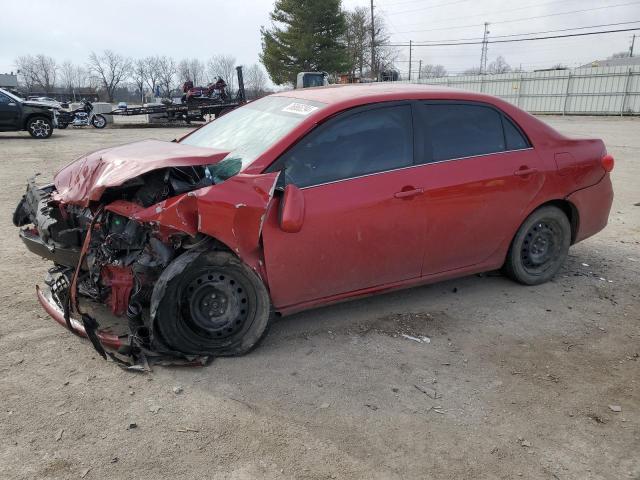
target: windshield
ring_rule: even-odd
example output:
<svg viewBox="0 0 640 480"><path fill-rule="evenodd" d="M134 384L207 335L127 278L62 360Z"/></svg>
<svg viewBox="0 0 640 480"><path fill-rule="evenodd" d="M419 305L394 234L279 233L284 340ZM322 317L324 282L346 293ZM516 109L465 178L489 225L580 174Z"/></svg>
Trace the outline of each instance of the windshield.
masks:
<svg viewBox="0 0 640 480"><path fill-rule="evenodd" d="M241 170L247 167L267 149L291 131L309 115L326 105L325 104L297 98L273 96L269 96L256 101L234 110L203 127L187 137L181 143L189 145L214 148L231 151L224 161L232 161Z"/></svg>
<svg viewBox="0 0 640 480"><path fill-rule="evenodd" d="M0 93L1 92L12 99L13 100L20 102L22 99L16 95L4 89L0 89Z"/></svg>

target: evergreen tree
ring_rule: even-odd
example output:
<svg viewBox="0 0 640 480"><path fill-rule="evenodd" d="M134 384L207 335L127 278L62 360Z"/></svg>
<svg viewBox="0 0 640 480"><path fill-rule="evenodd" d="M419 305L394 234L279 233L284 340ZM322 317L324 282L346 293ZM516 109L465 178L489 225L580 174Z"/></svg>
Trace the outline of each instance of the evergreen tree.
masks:
<svg viewBox="0 0 640 480"><path fill-rule="evenodd" d="M346 29L345 15L341 7L341 0L276 0L274 9L270 16L273 24L271 29L261 28L263 50L260 58L272 80L275 84L295 83L297 73L305 71L326 71L330 73L338 73L348 71L349 67L347 52L343 41Z"/></svg>

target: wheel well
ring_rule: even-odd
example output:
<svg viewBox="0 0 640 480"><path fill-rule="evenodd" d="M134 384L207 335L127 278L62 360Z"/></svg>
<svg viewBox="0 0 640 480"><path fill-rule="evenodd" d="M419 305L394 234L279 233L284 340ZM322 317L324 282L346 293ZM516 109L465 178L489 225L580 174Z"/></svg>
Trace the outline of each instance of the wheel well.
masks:
<svg viewBox="0 0 640 480"><path fill-rule="evenodd" d="M575 242L576 237L579 223L579 215L576 207L572 203L567 200L563 199L558 199L547 202L539 206L538 208L551 205L556 207L563 211L567 217L570 223L571 227L571 245Z"/></svg>

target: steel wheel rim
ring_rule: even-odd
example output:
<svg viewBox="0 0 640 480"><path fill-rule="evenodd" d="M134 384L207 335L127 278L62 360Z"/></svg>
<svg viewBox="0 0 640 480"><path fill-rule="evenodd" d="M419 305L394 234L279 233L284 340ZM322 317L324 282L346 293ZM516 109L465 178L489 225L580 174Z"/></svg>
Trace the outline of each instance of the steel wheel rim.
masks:
<svg viewBox="0 0 640 480"><path fill-rule="evenodd" d="M94 119L94 125L98 127L101 127L105 125L106 121L104 118L105 117L101 117L95 116Z"/></svg>
<svg viewBox="0 0 640 480"><path fill-rule="evenodd" d="M50 131L50 127L48 123L43 120L39 119L30 124L30 129L34 136L39 137L49 136L48 135Z"/></svg>
<svg viewBox="0 0 640 480"><path fill-rule="evenodd" d="M219 340L225 340L241 332L246 325L249 312L249 300L247 288L240 279L226 271L212 267L202 270L188 281L182 291L181 296L182 315L185 322L191 330L210 339Z"/></svg>
<svg viewBox="0 0 640 480"><path fill-rule="evenodd" d="M524 268L530 274L538 275L543 273L555 264L562 250L562 229L560 225L556 220L550 219L542 219L531 226L525 235L521 249L521 261Z"/></svg>

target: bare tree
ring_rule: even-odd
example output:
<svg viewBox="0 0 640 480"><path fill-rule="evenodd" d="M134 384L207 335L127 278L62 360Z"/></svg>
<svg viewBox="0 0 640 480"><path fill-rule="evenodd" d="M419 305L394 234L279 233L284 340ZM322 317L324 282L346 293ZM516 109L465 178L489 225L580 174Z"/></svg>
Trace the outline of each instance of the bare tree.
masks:
<svg viewBox="0 0 640 480"><path fill-rule="evenodd" d="M131 77L135 86L140 94L140 98L142 103L144 103L144 89L146 81L147 75L147 65L144 59L137 59L132 63L132 68Z"/></svg>
<svg viewBox="0 0 640 480"><path fill-rule="evenodd" d="M196 86L204 80L205 65L197 58L192 58L190 59L184 59L179 62L178 67L178 73L180 81L184 82L190 79Z"/></svg>
<svg viewBox="0 0 640 480"><path fill-rule="evenodd" d="M620 51L622 52L617 52L608 57L608 59L612 59L625 58L630 57L630 52L628 51Z"/></svg>
<svg viewBox="0 0 640 480"><path fill-rule="evenodd" d="M357 71L359 77L363 76L364 71L367 61L370 57L370 45L371 41L370 26L371 23L368 9L364 7L356 7L355 9L346 13L346 19L347 27L345 37L345 41L351 67L351 74L355 75Z"/></svg>
<svg viewBox="0 0 640 480"><path fill-rule="evenodd" d="M420 73L420 78L436 78L443 77L447 75L447 70L443 65L437 64L436 65L432 64L427 64L422 66Z"/></svg>
<svg viewBox="0 0 640 480"><path fill-rule="evenodd" d="M46 92L51 92L56 83L56 79L58 71L58 66L55 60L51 57L41 54L33 56L29 55L18 57L15 61L21 80L29 91L36 87L40 87Z"/></svg>
<svg viewBox="0 0 640 480"><path fill-rule="evenodd" d="M397 48L388 46L390 36L383 17L376 15L374 17L375 33L374 37L376 41L372 44L370 41L370 46L374 51L373 60L374 58L374 65L370 65L371 77L376 78L383 72L392 70L395 62L398 58L399 54Z"/></svg>
<svg viewBox="0 0 640 480"><path fill-rule="evenodd" d="M231 55L219 54L221 55L216 55L210 58L207 65L207 72L209 77L209 81L214 81L216 77L222 77L227 84L227 88L233 93L237 88L235 65L236 65L236 58Z"/></svg>
<svg viewBox="0 0 640 480"><path fill-rule="evenodd" d="M477 75L481 74L481 69L478 67L474 67L467 69L462 72L462 75Z"/></svg>
<svg viewBox="0 0 640 480"><path fill-rule="evenodd" d="M132 63L130 59L122 56L109 50L105 50L102 55L98 55L94 52L91 53L88 65L90 72L99 80L107 95L109 103L114 101L114 94L119 85L128 78L131 72Z"/></svg>
<svg viewBox="0 0 640 480"><path fill-rule="evenodd" d="M259 64L254 64L244 70L245 85L247 94L250 98L259 98L265 94L267 86L267 75Z"/></svg>
<svg viewBox="0 0 640 480"><path fill-rule="evenodd" d="M495 61L491 62L488 66L487 73L492 74L498 74L507 73L512 70L511 66L507 63L503 56L498 56Z"/></svg>
<svg viewBox="0 0 640 480"><path fill-rule="evenodd" d="M153 96L157 96L157 87L160 82L160 58L156 56L149 56L144 59L146 76L145 80L147 84L151 90Z"/></svg>
<svg viewBox="0 0 640 480"><path fill-rule="evenodd" d="M163 87L165 97L170 98L175 84L175 79L177 72L176 64L174 58L163 56L158 58L157 68L158 66L158 81L160 86Z"/></svg>

